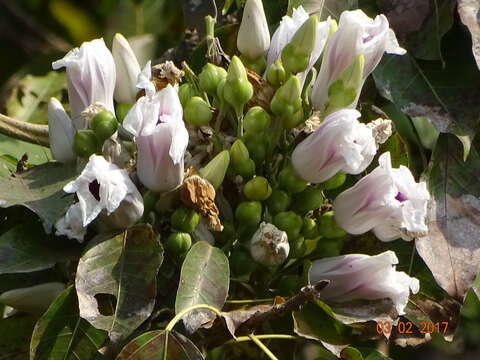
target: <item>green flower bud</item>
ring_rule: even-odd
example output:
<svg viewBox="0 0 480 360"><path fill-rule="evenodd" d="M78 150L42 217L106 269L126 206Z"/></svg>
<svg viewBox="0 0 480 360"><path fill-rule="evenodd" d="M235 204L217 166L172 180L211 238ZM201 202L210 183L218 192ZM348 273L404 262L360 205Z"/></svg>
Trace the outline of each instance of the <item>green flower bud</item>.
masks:
<svg viewBox="0 0 480 360"><path fill-rule="evenodd" d="M241 61L237 56L234 55L228 68L226 82L223 88L223 96L226 102L230 104L235 110L239 116L243 110L243 107L253 95L253 87L248 80L246 71Z"/></svg>
<svg viewBox="0 0 480 360"><path fill-rule="evenodd" d="M210 63L207 63L203 68L201 72L198 76L199 82L200 87L210 95L215 95L217 90L218 85L221 80L226 78L227 74L226 70L220 67Z"/></svg>
<svg viewBox="0 0 480 360"><path fill-rule="evenodd" d="M290 258L299 258L304 257L307 251L307 246L304 237L300 236L290 241L289 240L290 246Z"/></svg>
<svg viewBox="0 0 480 360"><path fill-rule="evenodd" d="M228 150L224 150L218 154L204 167L199 170L200 175L205 179L209 181L215 189L218 189L222 183L225 177L230 161L230 154Z"/></svg>
<svg viewBox="0 0 480 360"><path fill-rule="evenodd" d="M225 102L224 93L224 89L226 82L226 78L220 81L217 87L217 92L216 90L217 98L219 99L221 104L224 104Z"/></svg>
<svg viewBox="0 0 480 360"><path fill-rule="evenodd" d="M293 194L299 193L303 191L307 187L307 183L297 175L295 171L291 165L289 165L281 170L278 176L279 186L284 189Z"/></svg>
<svg viewBox="0 0 480 360"><path fill-rule="evenodd" d="M79 156L84 157L88 157L96 152L99 148L99 144L96 136L93 130L78 130L74 137L74 142L73 146L74 150Z"/></svg>
<svg viewBox="0 0 480 360"><path fill-rule="evenodd" d="M282 212L275 215L273 220L273 224L279 229L287 233L289 239L293 239L298 237L300 233L303 223L302 218L296 214L292 211L285 211L287 212Z"/></svg>
<svg viewBox="0 0 480 360"><path fill-rule="evenodd" d="M240 164L237 169L237 173L243 177L244 179L248 179L252 177L255 173L255 162L251 159L249 159L246 163Z"/></svg>
<svg viewBox="0 0 480 360"><path fill-rule="evenodd" d="M265 56L261 56L257 58L253 59L249 59L241 55L240 58L243 64L249 69L257 73L258 74L263 74L266 68L266 60Z"/></svg>
<svg viewBox="0 0 480 360"><path fill-rule="evenodd" d="M230 149L230 153L231 163L233 168L236 172L244 177L248 177L252 176L255 170L255 164L251 158L250 160L249 151L241 139L237 139L233 144Z"/></svg>
<svg viewBox="0 0 480 360"><path fill-rule="evenodd" d="M337 80L329 86L328 93L328 105L326 113L331 113L336 110L345 107L347 107L354 102L357 97L358 93L361 89L363 78L363 72L365 60L363 55L359 55L341 74Z"/></svg>
<svg viewBox="0 0 480 360"><path fill-rule="evenodd" d="M186 233L178 232L170 234L165 243L165 247L167 252L171 255L175 257L180 257L184 255L190 248L192 244L192 240L190 234Z"/></svg>
<svg viewBox="0 0 480 360"><path fill-rule="evenodd" d="M297 213L304 214L310 211L317 209L322 205L323 201L323 196L322 191L313 187L307 187L305 190L295 196L294 205L293 203L293 208Z"/></svg>
<svg viewBox="0 0 480 360"><path fill-rule="evenodd" d="M313 239L319 236L319 234L317 224L314 219L310 218L304 218L303 221L302 230L301 228L301 233L305 238L309 239Z"/></svg>
<svg viewBox="0 0 480 360"><path fill-rule="evenodd" d="M320 184L321 189L330 190L335 189L343 185L346 179L346 174L340 172L338 173L328 180Z"/></svg>
<svg viewBox="0 0 480 360"><path fill-rule="evenodd" d="M261 222L262 210L262 204L257 201L247 201L239 204L235 211L235 217L238 222L242 225L248 226L251 225L256 225Z"/></svg>
<svg viewBox="0 0 480 360"><path fill-rule="evenodd" d="M297 111L292 115L288 117L283 117L282 119L282 123L284 128L289 130L294 128L298 126L304 122L305 121L304 116L303 108L301 106L298 111Z"/></svg>
<svg viewBox="0 0 480 360"><path fill-rule="evenodd" d="M255 163L257 165L261 165L264 161L266 157L267 147L266 149L266 144L264 138L260 137L255 137L257 138L248 138L245 140L245 144L248 150L251 157Z"/></svg>
<svg viewBox="0 0 480 360"><path fill-rule="evenodd" d="M151 191L147 191L143 196L144 210L144 216L148 216L149 213L154 209L156 204L159 199L159 197L157 193Z"/></svg>
<svg viewBox="0 0 480 360"><path fill-rule="evenodd" d="M240 248L233 250L229 258L229 264L233 274L238 277L249 275L255 268L255 262L248 251Z"/></svg>
<svg viewBox="0 0 480 360"><path fill-rule="evenodd" d="M171 223L174 228L180 231L187 233L192 233L196 228L200 220L200 216L195 210L186 208L185 207L181 207L176 209L173 213L171 217Z"/></svg>
<svg viewBox="0 0 480 360"><path fill-rule="evenodd" d="M257 135L265 130L269 127L271 118L269 114L260 106L255 106L247 110L249 111L245 114L244 121L244 128L246 133L254 134Z"/></svg>
<svg viewBox="0 0 480 360"><path fill-rule="evenodd" d="M270 107L273 113L278 116L282 118L286 117L290 117L298 111L299 111L302 105L301 94L301 88L300 81L297 76L292 75L275 93L271 101Z"/></svg>
<svg viewBox="0 0 480 360"><path fill-rule="evenodd" d="M328 238L337 238L345 236L346 232L337 225L334 218L334 211L330 211L325 213L320 217L319 224L319 232L321 236Z"/></svg>
<svg viewBox="0 0 480 360"><path fill-rule="evenodd" d="M102 142L111 136L117 131L118 125L117 119L115 118L114 114L109 111L103 111L96 114L93 118L90 124L91 129L92 129L100 142Z"/></svg>
<svg viewBox="0 0 480 360"><path fill-rule="evenodd" d="M286 275L281 278L279 282L278 292L280 296L288 297L297 294L302 286L302 280L300 276L296 275Z"/></svg>
<svg viewBox="0 0 480 360"><path fill-rule="evenodd" d="M286 73L284 68L280 60L278 60L271 64L270 66L267 70L266 78L267 80L271 85L275 87L279 87L285 81L286 77Z"/></svg>
<svg viewBox="0 0 480 360"><path fill-rule="evenodd" d="M245 184L243 188L243 192L247 199L251 200L262 201L266 200L272 193L272 189L267 179L261 176L257 176L252 179Z"/></svg>
<svg viewBox="0 0 480 360"><path fill-rule="evenodd" d="M133 105L133 104L126 102L122 102L117 104L116 109L115 109L118 122L121 124Z"/></svg>
<svg viewBox="0 0 480 360"><path fill-rule="evenodd" d="M185 107L188 101L189 100L193 97L198 95L194 88L191 84L187 83L180 85L178 92L179 97L182 107Z"/></svg>
<svg viewBox="0 0 480 360"><path fill-rule="evenodd" d="M186 122L192 125L200 127L201 126L207 126L212 118L212 113L209 105L201 97L195 96L188 101L184 109L184 118Z"/></svg>
<svg viewBox="0 0 480 360"><path fill-rule="evenodd" d="M279 189L274 189L271 195L268 199L267 203L270 213L275 214L286 211L288 208L290 204L291 200L290 196L286 192Z"/></svg>
<svg viewBox="0 0 480 360"><path fill-rule="evenodd" d="M290 42L282 51L281 57L283 65L287 73L297 73L305 71L307 68L310 60L310 56L314 48L316 40L316 37L318 18L313 14L297 31Z"/></svg>

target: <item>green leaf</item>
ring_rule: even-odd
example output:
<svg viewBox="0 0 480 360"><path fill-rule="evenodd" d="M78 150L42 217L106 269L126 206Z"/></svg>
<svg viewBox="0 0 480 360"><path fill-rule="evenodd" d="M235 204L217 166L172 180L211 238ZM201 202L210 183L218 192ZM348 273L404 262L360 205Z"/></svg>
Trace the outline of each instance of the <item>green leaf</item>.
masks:
<svg viewBox="0 0 480 360"><path fill-rule="evenodd" d="M36 223L29 223L26 227L25 224L16 226L0 236L0 274L11 273L22 273L43 270L54 266L57 259L56 253L41 243L47 238L40 224Z"/></svg>
<svg viewBox="0 0 480 360"><path fill-rule="evenodd" d="M417 251L431 271L437 282L445 291L461 302L466 292L471 286L477 274L480 261L480 245L477 237L480 232L480 183L478 179L480 172L480 144L474 143L467 160L463 161L462 145L456 138L448 134L440 134L431 163L431 169L428 179L428 186L433 199L429 207L428 222L429 231L427 235L417 239L415 243Z"/></svg>
<svg viewBox="0 0 480 360"><path fill-rule="evenodd" d="M0 178L0 206L5 208L16 205L25 206L37 214L42 220L47 228L52 226L65 212L68 207L73 201L73 195L64 193L62 189L64 185L74 178L76 172L74 165L66 165L52 162L37 166L24 172L16 174L12 176Z"/></svg>
<svg viewBox="0 0 480 360"><path fill-rule="evenodd" d="M341 351L341 359L350 360L362 360L364 359L360 351L353 347L352 346L348 346Z"/></svg>
<svg viewBox="0 0 480 360"><path fill-rule="evenodd" d="M116 358L116 360L151 360L155 359L162 360L202 360L204 357L194 344L186 337L174 331L171 332L166 335L165 331L160 331L156 330L145 333L135 338L123 348ZM167 352L166 357L164 353L165 347L165 336L169 336L168 337Z"/></svg>
<svg viewBox="0 0 480 360"><path fill-rule="evenodd" d="M329 343L335 345L346 345L350 342L348 338L351 332L351 328L343 324L331 316L328 307L324 304L320 302L315 303L309 303L300 310L293 312L294 328L295 333L306 338Z"/></svg>
<svg viewBox="0 0 480 360"><path fill-rule="evenodd" d="M97 350L101 347L105 340L107 335L104 331L96 329L79 316L78 307L78 302L74 287L70 286L61 293L44 314L37 322L32 336L30 348L30 360L76 360L80 359L85 360L93 359L98 354Z"/></svg>
<svg viewBox="0 0 480 360"><path fill-rule="evenodd" d="M156 294L156 276L163 259L163 250L157 236L149 225L137 225L115 236L107 235L97 235L90 243L79 261L76 277L76 287L79 299L80 315L98 329L107 330L112 341L117 341L127 336L148 318L153 310Z"/></svg>
<svg viewBox="0 0 480 360"><path fill-rule="evenodd" d="M385 55L373 74L377 87L382 95L393 102L405 114L416 117L421 116L427 117L440 132L452 133L458 136L464 144L465 155L468 154L470 144L479 124L480 112L480 75L471 56L467 56L463 47L459 49L450 44L445 55L446 67L442 68L441 62L419 62L408 54L402 56L390 55Z"/></svg>
<svg viewBox="0 0 480 360"><path fill-rule="evenodd" d="M210 305L218 309L222 308L228 294L230 273L228 260L224 253L219 249L211 246L205 241L198 241L188 252L182 266L180 278L180 284L177 291L175 306L176 313L197 304L205 304ZM183 317L183 321L188 331L192 333L216 316L207 310L195 310Z"/></svg>
<svg viewBox="0 0 480 360"><path fill-rule="evenodd" d="M19 81L18 86L14 88L11 95L6 103L7 114L17 120L41 124L48 124L48 102L51 97L59 97L62 89L66 88L66 78L65 73L51 72L44 76L39 76L27 75Z"/></svg>

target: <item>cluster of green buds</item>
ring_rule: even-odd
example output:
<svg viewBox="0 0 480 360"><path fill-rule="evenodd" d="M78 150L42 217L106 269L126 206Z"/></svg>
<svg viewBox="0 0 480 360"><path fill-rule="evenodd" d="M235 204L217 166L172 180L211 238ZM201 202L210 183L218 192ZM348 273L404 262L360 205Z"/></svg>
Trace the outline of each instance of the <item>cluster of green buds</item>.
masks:
<svg viewBox="0 0 480 360"><path fill-rule="evenodd" d="M73 142L74 150L78 156L87 158L92 154L100 152L105 141L106 140L116 133L118 126L118 121L112 112L105 110L95 114L89 123L89 129L79 130L75 133Z"/></svg>

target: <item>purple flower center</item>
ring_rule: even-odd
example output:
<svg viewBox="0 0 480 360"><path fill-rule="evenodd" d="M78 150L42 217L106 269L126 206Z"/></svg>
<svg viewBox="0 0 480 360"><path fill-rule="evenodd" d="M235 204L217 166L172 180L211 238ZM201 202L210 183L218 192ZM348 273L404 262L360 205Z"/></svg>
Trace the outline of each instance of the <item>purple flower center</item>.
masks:
<svg viewBox="0 0 480 360"><path fill-rule="evenodd" d="M405 196L405 195L400 192L399 191L395 197L395 199L399 201L399 202L403 202L409 199Z"/></svg>
<svg viewBox="0 0 480 360"><path fill-rule="evenodd" d="M97 180L93 180L95 181L90 182L89 186L89 190L90 192L94 197L97 201L100 201L100 196L99 192L100 188L100 185Z"/></svg>

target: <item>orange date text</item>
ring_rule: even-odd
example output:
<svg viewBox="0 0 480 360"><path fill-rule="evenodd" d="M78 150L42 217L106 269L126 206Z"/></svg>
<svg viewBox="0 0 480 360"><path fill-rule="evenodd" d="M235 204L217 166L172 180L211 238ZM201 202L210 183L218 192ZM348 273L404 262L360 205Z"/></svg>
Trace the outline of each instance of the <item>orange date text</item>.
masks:
<svg viewBox="0 0 480 360"><path fill-rule="evenodd" d="M433 333L445 334L447 331L449 323L446 321L439 322L425 321L421 321L418 326L409 321L399 321L396 326L392 321L378 321L376 327L376 329L379 334L390 334L393 330L394 327L396 327L396 331L401 334L411 334L418 333L422 334Z"/></svg>

